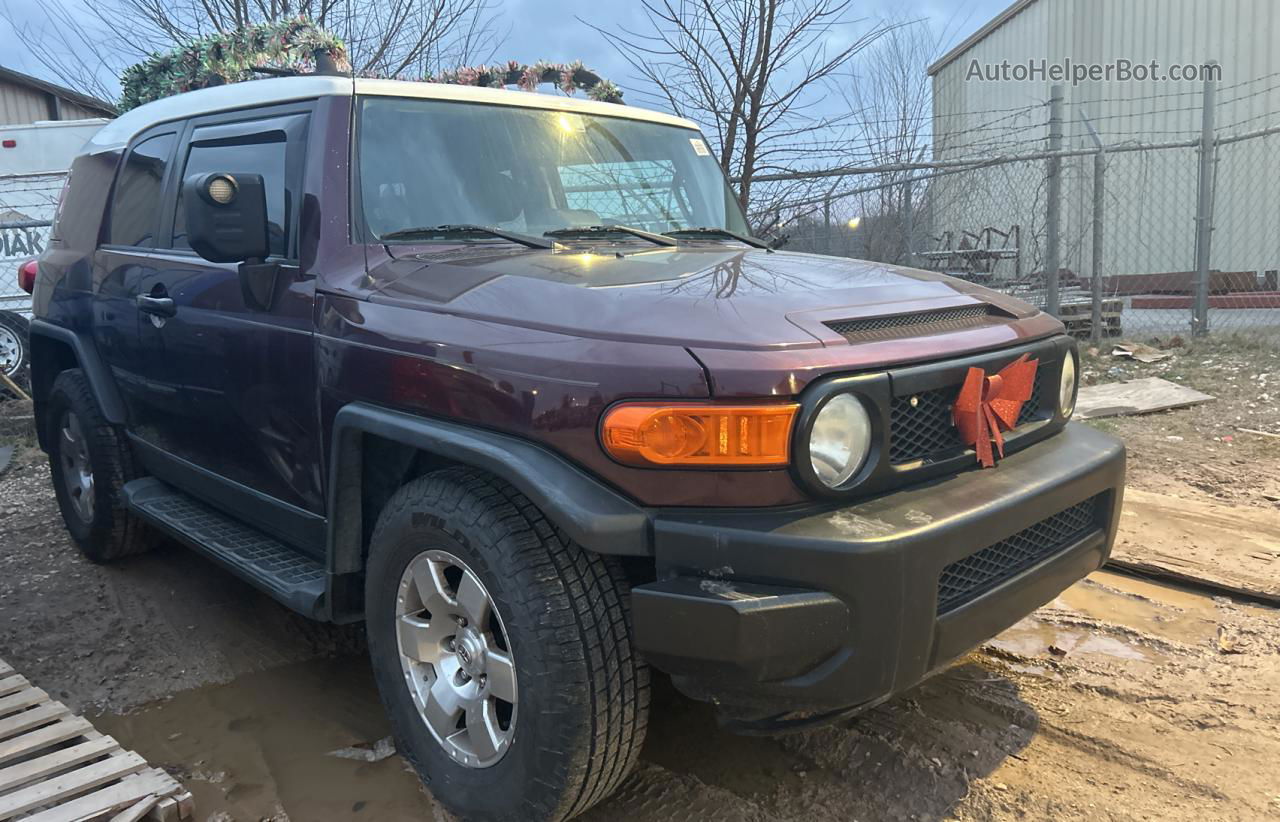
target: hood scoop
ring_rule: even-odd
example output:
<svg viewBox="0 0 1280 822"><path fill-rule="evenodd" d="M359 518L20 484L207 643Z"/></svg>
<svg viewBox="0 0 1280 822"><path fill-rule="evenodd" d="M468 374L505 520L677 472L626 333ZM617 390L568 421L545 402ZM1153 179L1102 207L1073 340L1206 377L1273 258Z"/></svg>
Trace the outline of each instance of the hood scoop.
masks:
<svg viewBox="0 0 1280 822"><path fill-rule="evenodd" d="M1007 323L1013 320L1014 316L990 304L982 303L900 314L825 321L824 325L853 343L857 343L926 336Z"/></svg>

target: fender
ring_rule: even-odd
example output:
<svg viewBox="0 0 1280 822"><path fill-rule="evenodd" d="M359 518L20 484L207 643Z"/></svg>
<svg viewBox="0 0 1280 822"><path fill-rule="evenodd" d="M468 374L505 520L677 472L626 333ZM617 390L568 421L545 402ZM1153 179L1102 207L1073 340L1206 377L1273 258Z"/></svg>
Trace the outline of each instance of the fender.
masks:
<svg viewBox="0 0 1280 822"><path fill-rule="evenodd" d="M561 457L540 445L509 435L450 422L403 413L363 403L349 403L335 414L332 437L329 485L329 509L331 517L327 555L331 575L362 571L362 434L372 434L484 470L508 482L528 498L575 542L594 552L617 555L652 556L652 526L647 512Z"/></svg>
<svg viewBox="0 0 1280 822"><path fill-rule="evenodd" d="M117 386L100 356L94 343L84 335L66 327L57 325L41 319L32 319L29 328L29 335L32 342L32 365L37 362L36 353L39 346L38 339L42 337L67 345L73 352L79 366L84 373L97 400L100 409L107 421L117 425L124 425L126 420L125 407Z"/></svg>

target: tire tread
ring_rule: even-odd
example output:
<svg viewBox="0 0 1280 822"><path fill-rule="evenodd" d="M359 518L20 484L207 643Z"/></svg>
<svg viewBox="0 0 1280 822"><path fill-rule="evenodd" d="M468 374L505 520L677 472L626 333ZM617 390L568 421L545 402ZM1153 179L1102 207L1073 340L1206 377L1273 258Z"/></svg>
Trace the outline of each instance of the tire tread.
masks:
<svg viewBox="0 0 1280 822"><path fill-rule="evenodd" d="M584 752L568 752L568 772L562 775L563 795L528 798L525 818L567 819L580 814L610 795L635 767L647 728L650 693L649 670L634 650L629 619L629 584L618 559L586 551L553 525L529 499L503 481L476 469L456 467L439 470L404 485L388 502L380 516L370 544L377 547L385 527L412 512L428 511L455 525L466 525L511 549L507 556L514 577L524 582L513 594L528 603L541 600L541 618L536 630L545 645L559 645L559 658L581 672L581 681L574 683L586 698L583 706L591 730ZM548 794L561 793L548 784Z"/></svg>
<svg viewBox="0 0 1280 822"><path fill-rule="evenodd" d="M87 379L80 369L69 369L57 374L50 391L50 432L56 432L60 409L65 405L79 417L91 442L95 488L103 481L109 503L110 519L108 529L90 533L92 543L87 545L77 540L86 555L100 563L146 552L158 543L158 534L139 518L129 512L124 502L122 488L125 483L139 476L127 439L122 429L108 422L102 414Z"/></svg>

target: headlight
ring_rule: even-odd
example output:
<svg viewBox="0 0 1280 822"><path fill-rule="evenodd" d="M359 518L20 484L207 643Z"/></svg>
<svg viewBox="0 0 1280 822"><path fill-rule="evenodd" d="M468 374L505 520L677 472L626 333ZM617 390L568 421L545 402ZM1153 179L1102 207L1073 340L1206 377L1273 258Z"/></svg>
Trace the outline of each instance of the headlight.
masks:
<svg viewBox="0 0 1280 822"><path fill-rule="evenodd" d="M1064 418L1070 418L1074 410L1076 392L1077 374L1076 369L1075 356L1069 351L1064 358L1060 381L1059 406L1060 412Z"/></svg>
<svg viewBox="0 0 1280 822"><path fill-rule="evenodd" d="M828 400L815 417L809 436L809 452L813 471L821 482L829 488L835 488L843 484L861 468L867 457L871 444L871 420L863 404L851 394L837 394Z"/></svg>

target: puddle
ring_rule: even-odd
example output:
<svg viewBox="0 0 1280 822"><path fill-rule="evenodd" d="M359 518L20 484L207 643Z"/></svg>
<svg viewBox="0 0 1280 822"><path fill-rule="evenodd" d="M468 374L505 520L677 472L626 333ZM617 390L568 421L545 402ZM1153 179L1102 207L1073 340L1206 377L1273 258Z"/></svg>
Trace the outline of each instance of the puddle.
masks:
<svg viewBox="0 0 1280 822"><path fill-rule="evenodd" d="M1062 593L1050 606L1110 623L1125 626L1156 637L1189 646L1201 645L1215 637L1219 620L1213 600L1209 597L1180 589L1107 572L1099 571ZM1136 641L1080 628L1057 625L1030 615L990 642L994 647L1028 657L1095 655L1129 662L1158 663L1166 659L1163 654Z"/></svg>
<svg viewBox="0 0 1280 822"><path fill-rule="evenodd" d="M327 756L330 751L383 738L390 733L366 659L360 658L311 661L243 676L230 683L191 690L127 716L105 715L92 718L96 726L159 767L169 767L193 794L199 820L222 811L236 821L268 819L283 810L293 820L386 820L391 821L432 819L431 803L414 775L397 755L374 764Z"/></svg>
<svg viewBox="0 0 1280 822"><path fill-rule="evenodd" d="M1215 603L1208 596L1107 572L1096 572L1087 579L1064 592L1054 603L1090 617L1125 626L1185 645L1200 645L1214 637L1220 620Z"/></svg>
<svg viewBox="0 0 1280 822"><path fill-rule="evenodd" d="M1027 617L988 643L995 648L1026 657L1098 655L1116 659L1156 663L1164 658L1157 652L1126 640L1092 632L1086 629L1067 628L1051 624L1034 617Z"/></svg>
<svg viewBox="0 0 1280 822"><path fill-rule="evenodd" d="M1113 624L1124 626L1154 637L1187 646L1202 646L1215 638L1223 617L1212 597L1185 589L1099 570L1061 594L1050 606ZM1058 656L1048 649L1051 645L1069 656L1088 654L1132 662L1159 663L1167 656L1137 641L1080 628L1056 625L1033 615L1021 621L989 643L994 647L1031 658ZM1236 603L1235 608L1260 614L1275 612L1259 606Z"/></svg>

